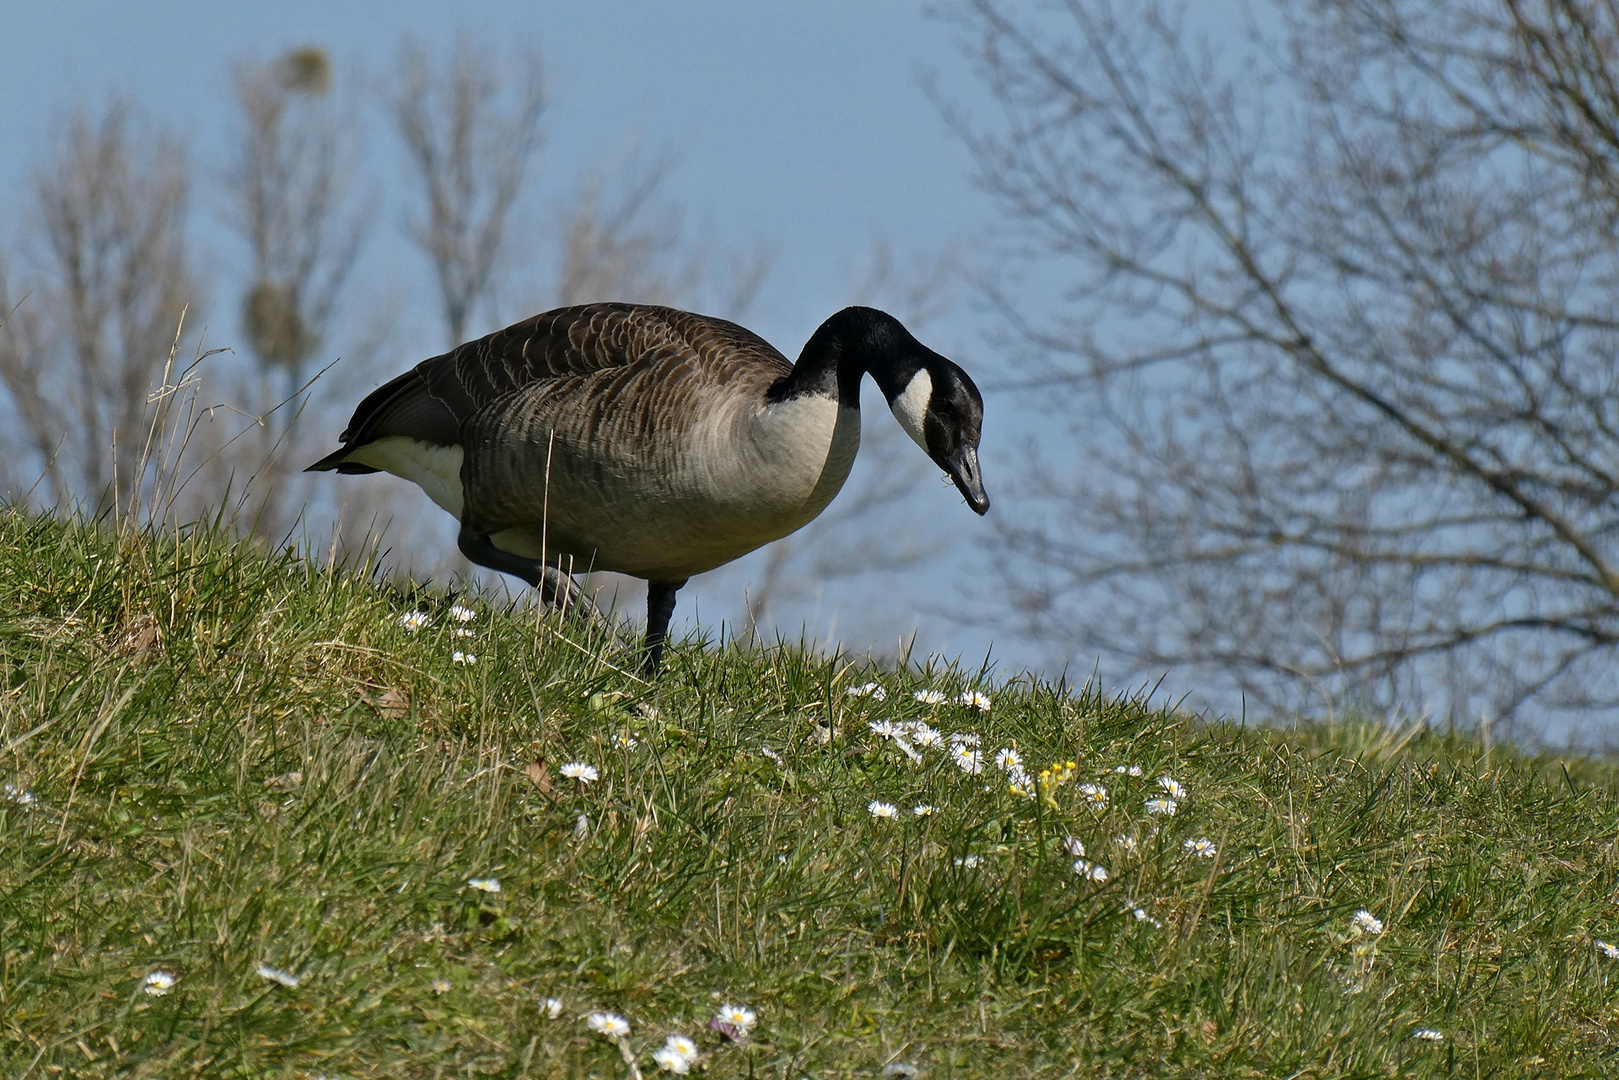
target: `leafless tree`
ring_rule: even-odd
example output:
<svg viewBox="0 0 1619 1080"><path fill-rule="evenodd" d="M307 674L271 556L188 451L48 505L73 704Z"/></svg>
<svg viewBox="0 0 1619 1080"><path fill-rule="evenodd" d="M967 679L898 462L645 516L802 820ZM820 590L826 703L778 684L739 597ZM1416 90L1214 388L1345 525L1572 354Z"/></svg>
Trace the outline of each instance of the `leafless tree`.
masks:
<svg viewBox="0 0 1619 1080"><path fill-rule="evenodd" d="M1517 723L1521 734L1612 718L1619 703L1619 396L1619 7L1610 0L1326 0L1258 9L1248 38L1199 39L1183 10L1076 0L1034 9L998 0L971 0L961 9L979 68L1002 108L995 125L962 123L988 188L1016 227L1013 264L1031 284L997 294L1025 361L1021 387L1048 404L1072 440L1031 465L1027 509L998 541L1018 630L1087 666L1097 654L1148 671L1174 666L1183 685L1210 690L1216 705L1303 709L1416 710Z"/></svg>
<svg viewBox="0 0 1619 1080"><path fill-rule="evenodd" d="M437 282L448 344L463 342L477 307L493 303L497 271L510 251L509 220L542 139L541 123L546 103L541 59L537 52L525 52L507 62L496 51L462 37L441 71L419 43L407 42L400 52L398 81L389 94L393 118L415 170L426 204L411 224L411 235L429 260Z"/></svg>
<svg viewBox="0 0 1619 1080"><path fill-rule="evenodd" d="M184 240L189 176L186 155L178 139L134 118L126 103L115 101L98 115L76 110L59 130L50 161L36 172L20 253L8 275L0 265L0 372L13 414L9 485L15 488L31 469L47 479L56 504L98 510L129 499L137 482L137 462L149 412L148 396L158 385L188 305L194 323L199 313Z"/></svg>
<svg viewBox="0 0 1619 1080"><path fill-rule="evenodd" d="M345 125L332 96L332 62L322 49L303 45L271 61L242 63L235 72L235 92L241 116L236 159L227 181L233 209L229 219L247 243L252 257L251 275L241 298L241 324L250 350L261 371L280 375L273 392L289 399L306 380L310 362L325 341L330 321L359 251L366 225L366 216L348 206L350 161L354 139L352 125Z"/></svg>

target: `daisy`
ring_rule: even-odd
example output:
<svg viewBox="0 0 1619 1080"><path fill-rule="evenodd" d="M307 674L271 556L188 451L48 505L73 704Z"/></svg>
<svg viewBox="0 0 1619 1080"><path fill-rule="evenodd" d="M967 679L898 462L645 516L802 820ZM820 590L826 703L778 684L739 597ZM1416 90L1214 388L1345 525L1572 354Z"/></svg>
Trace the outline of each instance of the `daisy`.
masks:
<svg viewBox="0 0 1619 1080"><path fill-rule="evenodd" d="M1215 856L1217 852L1216 844L1206 838L1199 838L1193 839L1189 838L1183 844L1183 848L1188 852L1198 857L1211 858Z"/></svg>
<svg viewBox="0 0 1619 1080"><path fill-rule="evenodd" d="M452 636L464 638L475 638L476 632L471 629L462 627L452 628Z"/></svg>
<svg viewBox="0 0 1619 1080"><path fill-rule="evenodd" d="M760 748L760 755L779 765L782 763L781 756L774 750L766 746Z"/></svg>
<svg viewBox="0 0 1619 1080"><path fill-rule="evenodd" d="M886 690L879 684L875 682L869 682L848 691L848 696L860 698L871 697L875 701L880 703L886 701L887 697Z"/></svg>
<svg viewBox="0 0 1619 1080"><path fill-rule="evenodd" d="M165 996L176 982L177 978L172 972L160 968L152 971L146 975L143 981L143 991L150 996Z"/></svg>
<svg viewBox="0 0 1619 1080"><path fill-rule="evenodd" d="M973 746L977 746L981 744L981 736L970 733L957 732L949 735L948 740L952 746L960 745Z"/></svg>
<svg viewBox="0 0 1619 1080"><path fill-rule="evenodd" d="M599 778L598 770L590 764L579 762L571 762L563 765L560 770L560 774L565 777L578 780L582 784L587 784Z"/></svg>
<svg viewBox="0 0 1619 1080"><path fill-rule="evenodd" d="M605 1012L592 1012L586 1019L587 1025L594 1031L611 1038L625 1038L630 1034L631 1026L627 1020L616 1014Z"/></svg>
<svg viewBox="0 0 1619 1080"><path fill-rule="evenodd" d="M561 1000L555 997L547 997L542 1003L541 1007L548 1019L555 1020L561 1017L563 1009L563 1004Z"/></svg>
<svg viewBox="0 0 1619 1080"><path fill-rule="evenodd" d="M631 733L626 731L622 731L613 739L613 745L621 749L632 750L639 746L638 739Z"/></svg>
<svg viewBox="0 0 1619 1080"><path fill-rule="evenodd" d="M456 604L451 607L450 612L451 617L459 622L466 623L474 621L477 617L476 611L460 604Z"/></svg>
<svg viewBox="0 0 1619 1080"><path fill-rule="evenodd" d="M983 772L983 758L981 752L968 749L966 745L958 744L951 749L951 759L962 771L970 775L977 775Z"/></svg>
<svg viewBox="0 0 1619 1080"><path fill-rule="evenodd" d="M875 735L885 739L893 739L900 736L904 731L900 726L889 720L868 721L868 727Z"/></svg>
<svg viewBox="0 0 1619 1080"><path fill-rule="evenodd" d="M1619 959L1619 948L1601 940L1594 941L1595 947L1606 957L1612 959Z"/></svg>
<svg viewBox="0 0 1619 1080"><path fill-rule="evenodd" d="M933 815L936 811L936 807L930 804L920 804L913 807L913 815L917 817L924 817Z"/></svg>
<svg viewBox="0 0 1619 1080"><path fill-rule="evenodd" d="M973 869L979 867L982 863L982 857L977 855L969 855L954 859L954 865L969 869Z"/></svg>
<svg viewBox="0 0 1619 1080"><path fill-rule="evenodd" d="M715 1020L733 1029L744 1036L755 1026L757 1019L755 1012L744 1006L727 1004L722 1006L716 1015Z"/></svg>
<svg viewBox="0 0 1619 1080"><path fill-rule="evenodd" d="M692 1060L674 1050L669 1044L652 1054L653 1061L663 1070L679 1075L685 1075L689 1073Z"/></svg>
<svg viewBox="0 0 1619 1080"><path fill-rule="evenodd" d="M430 990L436 995L442 995L449 992L452 988L451 981L445 978L439 978L432 981L430 985Z"/></svg>
<svg viewBox="0 0 1619 1080"><path fill-rule="evenodd" d="M1063 845L1064 850L1071 856L1078 857L1083 857L1086 852L1085 846L1079 838L1072 836L1068 836L1064 838Z"/></svg>
<svg viewBox="0 0 1619 1080"><path fill-rule="evenodd" d="M300 978L286 971L262 963L256 966L255 971L260 977L290 989L299 986Z"/></svg>
<svg viewBox="0 0 1619 1080"><path fill-rule="evenodd" d="M469 878L466 883L468 888L492 894L497 894L501 892L501 885L497 878Z"/></svg>
<svg viewBox="0 0 1619 1080"><path fill-rule="evenodd" d="M1412 1038L1425 1041L1438 1042L1444 1041L1445 1037L1443 1033L1437 1030L1425 1028L1416 1030L1412 1034Z"/></svg>
<svg viewBox="0 0 1619 1080"><path fill-rule="evenodd" d="M432 619L426 611L414 610L399 617L399 622L402 627L413 633L430 624Z"/></svg>
<svg viewBox="0 0 1619 1080"><path fill-rule="evenodd" d="M1155 927L1162 927L1161 922L1149 915L1144 908L1134 900L1125 900L1124 912L1133 916L1136 921L1150 923Z"/></svg>
<svg viewBox="0 0 1619 1080"><path fill-rule="evenodd" d="M910 737L915 744L924 748L928 748L937 745L942 741L943 737L938 730L922 722L912 725Z"/></svg>
<svg viewBox="0 0 1619 1080"><path fill-rule="evenodd" d="M1125 835L1121 835L1113 837L1113 845L1129 853L1135 853L1138 849L1138 842L1133 836Z"/></svg>
<svg viewBox="0 0 1619 1080"><path fill-rule="evenodd" d="M1108 799L1107 789L1100 785L1092 783L1086 783L1079 786L1078 791L1086 802L1099 806L1105 806Z"/></svg>
<svg viewBox="0 0 1619 1080"><path fill-rule="evenodd" d="M1140 777L1144 774L1141 767L1137 765L1118 765L1112 770L1115 774L1126 775L1132 777Z"/></svg>
<svg viewBox="0 0 1619 1080"><path fill-rule="evenodd" d="M667 1039L664 1047L652 1055L654 1060L663 1070L679 1074L686 1074L699 1055L699 1048L692 1039L681 1035L671 1035Z"/></svg>
<svg viewBox="0 0 1619 1080"><path fill-rule="evenodd" d="M988 712L991 708L991 699L980 691L967 691L962 693L958 699L958 703L964 706L975 708L982 712Z"/></svg>
<svg viewBox="0 0 1619 1080"><path fill-rule="evenodd" d="M1172 798L1177 799L1184 799L1186 793L1184 787L1174 779L1166 775L1158 778L1158 786Z"/></svg>
<svg viewBox="0 0 1619 1080"><path fill-rule="evenodd" d="M1010 772L1021 769L1023 764L1022 759L1015 749L1009 748L1003 748L996 753L994 760L994 764L1005 771Z"/></svg>
<svg viewBox="0 0 1619 1080"><path fill-rule="evenodd" d="M896 817L898 812L895 805L878 800L872 800L868 805L869 812L874 818L883 819L892 819Z"/></svg>
<svg viewBox="0 0 1619 1080"><path fill-rule="evenodd" d="M943 693L932 689L924 689L913 692L913 697L917 702L928 705L939 705L944 703L947 699Z"/></svg>
<svg viewBox="0 0 1619 1080"><path fill-rule="evenodd" d="M1353 914L1351 922L1353 928L1374 935L1381 935L1384 930L1383 922L1364 909L1360 909Z"/></svg>
<svg viewBox="0 0 1619 1080"><path fill-rule="evenodd" d="M462 665L471 665L476 663L478 658L475 654L459 651L452 652L452 660L455 664Z"/></svg>
<svg viewBox="0 0 1619 1080"><path fill-rule="evenodd" d="M1099 865L1083 859L1077 859L1073 865L1074 872L1094 882L1100 883L1106 881L1109 875L1106 869Z"/></svg>
<svg viewBox="0 0 1619 1080"><path fill-rule="evenodd" d="M1153 797L1145 801L1145 810L1150 815L1172 816L1176 814L1178 805L1174 799L1163 797Z"/></svg>

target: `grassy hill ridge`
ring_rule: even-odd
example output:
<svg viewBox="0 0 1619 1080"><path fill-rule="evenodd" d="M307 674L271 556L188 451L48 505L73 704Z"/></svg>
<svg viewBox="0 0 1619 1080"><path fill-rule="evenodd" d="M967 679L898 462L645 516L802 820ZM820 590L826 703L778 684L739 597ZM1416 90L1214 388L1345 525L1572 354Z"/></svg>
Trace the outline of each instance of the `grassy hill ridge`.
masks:
<svg viewBox="0 0 1619 1080"><path fill-rule="evenodd" d="M794 652L677 647L656 687L620 670L626 660L579 630L472 599L461 603L263 552L200 528L165 537L117 536L13 510L0 512L0 1065L5 1076L652 1076L669 1035L699 1043L693 1072L714 1076L1131 1077L1609 1076L1619 1070L1619 962L1598 945L1619 938L1619 774L1602 763L1481 753L1465 740L1347 728L1286 733L1210 725L1089 690L983 688L949 670L889 672ZM723 1005L747 1006L758 1025L728 1033L709 1023ZM621 1040L591 1029L593 1012L622 1016L631 1032Z"/></svg>

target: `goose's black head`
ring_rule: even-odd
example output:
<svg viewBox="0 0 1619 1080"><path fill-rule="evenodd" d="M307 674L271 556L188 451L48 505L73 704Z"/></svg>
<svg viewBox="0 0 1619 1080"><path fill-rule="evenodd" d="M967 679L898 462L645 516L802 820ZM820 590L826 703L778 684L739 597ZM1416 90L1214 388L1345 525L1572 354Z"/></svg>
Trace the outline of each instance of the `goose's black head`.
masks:
<svg viewBox="0 0 1619 1080"><path fill-rule="evenodd" d="M899 423L936 464L946 471L976 514L985 515L990 504L982 482L977 452L982 430L983 404L980 392L964 370L917 341L896 318L875 309L854 307L838 312L821 329L833 329L846 356L874 378Z"/></svg>

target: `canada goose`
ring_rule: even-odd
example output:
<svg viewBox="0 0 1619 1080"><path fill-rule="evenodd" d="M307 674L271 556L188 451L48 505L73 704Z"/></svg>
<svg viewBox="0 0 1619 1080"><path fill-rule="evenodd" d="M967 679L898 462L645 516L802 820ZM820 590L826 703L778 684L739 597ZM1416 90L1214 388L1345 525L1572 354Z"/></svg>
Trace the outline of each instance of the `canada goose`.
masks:
<svg viewBox="0 0 1619 1080"><path fill-rule="evenodd" d="M337 450L307 471L388 472L411 481L461 522L458 547L470 561L524 579L551 601L571 588L574 569L611 570L649 581L644 667L656 674L677 591L692 576L715 568L804 526L819 514L843 486L859 445L859 391L862 375L870 372L902 427L949 476L978 515L989 509L977 458L982 418L982 396L963 370L918 342L893 316L868 307L847 307L821 324L794 365L762 338L731 322L663 307L608 303L553 309L427 360L374 391L359 404Z"/></svg>

